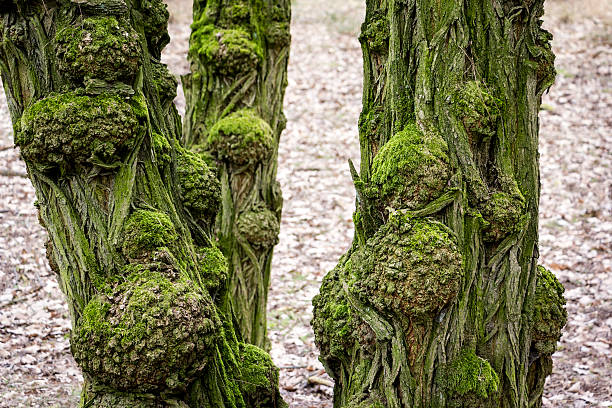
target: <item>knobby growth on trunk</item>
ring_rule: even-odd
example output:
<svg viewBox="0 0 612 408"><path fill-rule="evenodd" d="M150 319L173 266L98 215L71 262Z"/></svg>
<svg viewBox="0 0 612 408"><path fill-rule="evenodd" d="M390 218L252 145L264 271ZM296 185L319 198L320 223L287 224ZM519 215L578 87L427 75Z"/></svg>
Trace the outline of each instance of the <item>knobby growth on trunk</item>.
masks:
<svg viewBox="0 0 612 408"><path fill-rule="evenodd" d="M222 250L229 262L229 282L233 312L244 341L267 348L266 308L273 248L278 241L282 202L280 187L276 179L279 135L285 126L282 104L286 85L290 37L290 0L195 0L189 54L191 73L183 77L187 108L185 118L184 135L186 146L208 158L208 162L216 170L221 183L221 210L214 228Z"/></svg>
<svg viewBox="0 0 612 408"><path fill-rule="evenodd" d="M211 238L211 228L221 202L221 185L203 158L180 146L181 123L173 103L177 82L160 60L161 49L168 43L166 5L160 0L115 0L5 1L0 1L0 68L14 127L15 138L36 191L40 220L50 236L46 252L68 301L72 321L71 350L85 377L82 395L83 407L269 407L286 406L278 394L278 372L264 350L239 341L234 331L226 282L229 265Z"/></svg>
<svg viewBox="0 0 612 408"><path fill-rule="evenodd" d="M354 242L335 269L328 273L315 300L313 325L322 360L335 382L334 407L540 407L545 377L551 372L553 353L566 320L562 287L553 274L538 265L538 112L543 92L553 83L555 74L549 33L542 29L543 0L520 1L516 0L437 1L427 0L369 0L360 38L364 59L363 109L359 121L361 157L360 172L350 164L357 193Z"/></svg>

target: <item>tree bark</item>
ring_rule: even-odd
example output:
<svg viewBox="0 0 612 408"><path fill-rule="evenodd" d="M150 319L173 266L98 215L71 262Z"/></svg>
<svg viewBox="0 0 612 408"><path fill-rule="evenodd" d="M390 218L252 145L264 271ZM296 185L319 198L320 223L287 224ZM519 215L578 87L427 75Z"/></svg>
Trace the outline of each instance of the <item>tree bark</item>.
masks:
<svg viewBox="0 0 612 408"><path fill-rule="evenodd" d="M190 44L191 73L183 77L187 107L184 126L184 137L186 146L207 156L210 164L216 168L221 184L222 210L217 218L216 233L221 249L229 261L231 301L234 315L244 341L268 348L266 318L267 298L273 249L278 240L282 203L280 186L276 180L278 144L285 122L282 106L287 77L290 36L289 30L290 12L290 0L195 0L194 5L194 21Z"/></svg>
<svg viewBox="0 0 612 408"><path fill-rule="evenodd" d="M366 16L360 37L364 59L363 108L359 122L361 157L360 173L350 164L356 189L355 236L352 247L325 279L315 300L313 326L323 362L335 382L334 407L540 407L545 378L550 372L552 354L566 319L561 285L551 273L537 266L539 180L538 163L538 113L542 94L553 82L555 73L549 33L542 29L543 0L522 1L495 1L367 0Z"/></svg>
<svg viewBox="0 0 612 408"><path fill-rule="evenodd" d="M168 43L166 7L161 0L63 0L59 1L0 1L0 68L15 132L15 138L36 192L41 222L48 232L47 256L67 299L72 320L71 349L85 376L81 405L91 407L285 407L278 391L278 372L263 349L239 342L233 330L227 286L227 262L210 237L211 227L220 204L221 185L202 158L180 146L181 122L173 103L177 82L160 60L161 49Z"/></svg>

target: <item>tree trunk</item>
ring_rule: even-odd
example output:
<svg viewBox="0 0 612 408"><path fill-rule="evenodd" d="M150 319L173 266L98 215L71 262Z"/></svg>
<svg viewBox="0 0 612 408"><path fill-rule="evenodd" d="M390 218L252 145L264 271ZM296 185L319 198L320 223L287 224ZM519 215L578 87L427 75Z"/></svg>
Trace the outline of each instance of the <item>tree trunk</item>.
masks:
<svg viewBox="0 0 612 408"><path fill-rule="evenodd" d="M0 1L0 67L18 145L36 191L41 221L49 233L48 257L67 299L72 320L71 349L85 376L81 404L90 407L273 407L285 405L278 393L278 372L265 351L237 341L231 318L226 281L227 261L208 236L220 202L221 184L201 158L178 145L182 125L173 103L177 82L158 58L169 38L166 29L168 14L162 0L64 0L60 1Z"/></svg>
<svg viewBox="0 0 612 408"><path fill-rule="evenodd" d="M554 56L550 49L550 35L540 27L544 1L494 1L369 0L360 38L364 59L364 88L360 130L361 164L359 173L350 165L357 193L354 245L324 280L319 294L314 300L314 328L323 363L335 381L334 407L540 407L544 381L551 368L551 357L566 319L561 285L551 273L537 266L539 180L538 163L538 114L542 93L554 82Z"/></svg>
<svg viewBox="0 0 612 408"><path fill-rule="evenodd" d="M190 44L191 74L182 77L187 105L183 138L188 148L208 155L210 164L216 167L221 184L222 209L217 219L216 234L222 250L229 262L231 299L234 316L244 340L260 347L268 347L266 320L267 294L270 282L270 272L273 249L278 240L282 203L280 187L276 179L279 135L285 126L282 104L286 84L290 37L289 30L290 0L195 0L194 5L194 21Z"/></svg>

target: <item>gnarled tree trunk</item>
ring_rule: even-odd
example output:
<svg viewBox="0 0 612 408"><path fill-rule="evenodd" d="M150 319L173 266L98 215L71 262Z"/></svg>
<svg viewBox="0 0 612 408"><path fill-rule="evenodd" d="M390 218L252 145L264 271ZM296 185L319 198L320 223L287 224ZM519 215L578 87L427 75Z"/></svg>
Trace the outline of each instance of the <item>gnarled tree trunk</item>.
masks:
<svg viewBox="0 0 612 408"><path fill-rule="evenodd" d="M355 215L355 239L349 251L326 277L314 304L313 324L322 360L335 382L334 407L540 407L545 377L550 373L551 357L566 318L561 286L552 274L537 265L539 179L538 166L538 114L542 93L554 82L554 56L550 49L550 35L540 27L544 1L494 1L369 0L360 38L364 57L363 110L360 119L361 172L351 168L358 197Z"/></svg>
<svg viewBox="0 0 612 408"><path fill-rule="evenodd" d="M266 308L273 248L278 240L282 203L280 187L276 179L279 135L286 125L282 109L284 91L286 87L290 37L289 28L290 0L195 0L194 5L194 20L190 44L191 73L183 78L187 106L185 118L184 135L186 147L209 156L209 163L215 167L221 183L222 209L217 219L216 234L221 248L229 261L231 301L234 315L244 341L267 348Z"/></svg>
<svg viewBox="0 0 612 408"><path fill-rule="evenodd" d="M285 405L278 393L278 373L267 354L259 348L238 341L231 321L227 284L227 261L210 238L210 229L221 201L221 185L202 158L178 145L182 125L172 102L178 83L158 58L168 40L166 7L161 0L66 0L58 1L0 1L0 67L18 145L36 191L41 221L49 233L48 258L67 298L72 320L71 349L85 376L82 405L94 407L272 407Z"/></svg>

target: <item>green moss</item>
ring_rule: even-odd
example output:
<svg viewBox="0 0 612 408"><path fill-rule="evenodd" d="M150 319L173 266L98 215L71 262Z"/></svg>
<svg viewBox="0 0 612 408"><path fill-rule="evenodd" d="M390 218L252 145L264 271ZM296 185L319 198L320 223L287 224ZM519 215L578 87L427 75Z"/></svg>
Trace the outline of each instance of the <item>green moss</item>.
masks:
<svg viewBox="0 0 612 408"><path fill-rule="evenodd" d="M345 296L342 286L342 279L341 272L338 266L324 277L319 294L313 298L313 319L311 324L315 333L315 341L324 361L341 360L347 357L351 347L356 342L355 329L355 321L353 313Z"/></svg>
<svg viewBox="0 0 612 408"><path fill-rule="evenodd" d="M239 386L245 402L249 408L282 407L287 407L280 395L278 389L278 370L274 365L269 355L263 350L253 345L243 343L239 343L239 360L240 369Z"/></svg>
<svg viewBox="0 0 612 408"><path fill-rule="evenodd" d="M190 53L192 57L199 57L202 63L219 75L226 76L233 76L240 73L247 73L257 68L263 57L263 52L260 46L252 40L250 35L244 30L240 28L230 29L222 29L208 23L208 18L204 17L192 25L192 33L190 45Z"/></svg>
<svg viewBox="0 0 612 408"><path fill-rule="evenodd" d="M249 23L251 14L250 10L248 5L243 3L235 3L222 8L222 20L229 26L245 24Z"/></svg>
<svg viewBox="0 0 612 408"><path fill-rule="evenodd" d="M483 404L485 400L497 392L500 382L499 377L488 361L476 355L473 350L465 350L446 368L442 381L450 398L450 406L457 407L469 407L492 406Z"/></svg>
<svg viewBox="0 0 612 408"><path fill-rule="evenodd" d="M552 272L546 269L542 266L538 266L535 296L533 311L533 321L532 346L538 353L551 355L555 351L557 343L561 337L561 332L567 321L567 313L564 307L565 301L563 294L565 289Z"/></svg>
<svg viewBox="0 0 612 408"><path fill-rule="evenodd" d="M131 259L138 259L146 257L153 251L160 248L170 246L178 240L178 235L172 222L168 215L160 211L140 210L136 211L129 216L124 228L124 234L123 251L124 255Z"/></svg>
<svg viewBox="0 0 612 408"><path fill-rule="evenodd" d="M458 249L455 238L447 227L440 223L429 219L407 219L401 216L396 216L380 228L373 237L368 240L365 247L355 252L344 266L350 282L350 290L366 303L371 304L381 312L397 316L406 316L414 320L430 319L438 313L455 298L459 290L463 274L462 269L462 256Z"/></svg>
<svg viewBox="0 0 612 408"><path fill-rule="evenodd" d="M371 183L368 189L370 197L382 200L381 207L388 206L397 209L405 209L414 210L422 207L439 196L446 186L451 175L446 143L438 136L426 136L414 125L408 125L405 130L394 135L380 150L373 159Z"/></svg>
<svg viewBox="0 0 612 408"><path fill-rule="evenodd" d="M169 164L172 160L171 155L171 146L169 142L166 137L158 133L153 132L151 136L151 141L153 149L156 159L160 164L165 165Z"/></svg>
<svg viewBox="0 0 612 408"><path fill-rule="evenodd" d="M458 116L462 121L467 132L472 135L481 135L490 136L494 135L497 129L497 125L500 115L500 110L503 105L502 101L489 93L485 85L478 81L469 81L461 86L454 95L454 104L455 110Z"/></svg>
<svg viewBox="0 0 612 408"><path fill-rule="evenodd" d="M280 227L278 219L276 214L261 204L254 206L249 210L240 214L236 223L236 227L238 234L254 246L261 248L268 248L272 247L278 243L278 238Z"/></svg>
<svg viewBox="0 0 612 408"><path fill-rule="evenodd" d="M388 52L390 30L389 25L388 18L384 12L380 11L375 11L364 23L361 28L361 34L359 38L362 43L367 43L371 51L376 53L385 54Z"/></svg>
<svg viewBox="0 0 612 408"><path fill-rule="evenodd" d="M137 390L141 392L169 389L184 389L211 358L221 325L210 296L189 280L183 279L173 281L158 271L153 271L142 265L132 265L125 270L129 272L124 282L114 284L109 296L101 295L93 298L85 308L72 335L71 344L75 359L87 374L94 378L96 383L108 385L117 390Z"/></svg>
<svg viewBox="0 0 612 408"><path fill-rule="evenodd" d="M268 159L273 150L274 143L275 143L272 130L268 124L251 110L244 109L233 113L218 121L211 129L207 140L209 148L218 160L227 160L232 163L238 165L254 164Z"/></svg>
<svg viewBox="0 0 612 408"><path fill-rule="evenodd" d="M176 164L176 172L179 184L181 198L186 209L190 211L191 215L198 219L203 220L209 223L213 222L220 205L221 195L221 188L220 183L213 172L209 168L200 156L186 149L179 147L177 151Z"/></svg>
<svg viewBox="0 0 612 408"><path fill-rule="evenodd" d="M95 96L86 96L76 91L62 94L52 94L26 109L21 119L20 132L16 134L15 143L20 146L23 157L46 168L60 167L64 169L71 169L76 164L110 164L119 159L132 148L145 129L144 124L146 117L146 104L142 112L137 98L132 98L128 103L124 98L111 94L103 94Z"/></svg>
<svg viewBox="0 0 612 408"><path fill-rule="evenodd" d="M162 49L167 45L170 40L170 37L167 31L167 26L169 17L169 13L167 9L167 5L161 0L140 0L140 10L142 17L142 23L144 27L145 37L149 46L149 50L158 60Z"/></svg>
<svg viewBox="0 0 612 408"><path fill-rule="evenodd" d="M486 203L482 207L482 214L488 224L483 230L483 237L485 241L493 242L498 241L517 230L520 226L520 221L524 213L524 198L512 195L502 192L494 192Z"/></svg>
<svg viewBox="0 0 612 408"><path fill-rule="evenodd" d="M199 270L203 280L204 285L208 289L210 293L214 293L225 285L228 277L228 264L227 260L219 248L213 245L209 247L198 247L196 250Z"/></svg>
<svg viewBox="0 0 612 408"><path fill-rule="evenodd" d="M95 78L109 81L132 81L137 73L142 58L138 35L128 24L120 23L115 17L105 16L84 19L79 26L60 29L55 37L57 58L58 58L60 71L72 79L80 81L86 78Z"/></svg>
<svg viewBox="0 0 612 408"><path fill-rule="evenodd" d="M159 63L152 62L151 66L152 70L152 76L154 85L157 90L160 100L164 104L168 104L173 101L177 94L177 88L178 84L177 80L172 73L168 70L167 65Z"/></svg>

